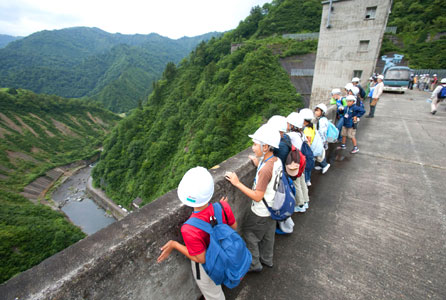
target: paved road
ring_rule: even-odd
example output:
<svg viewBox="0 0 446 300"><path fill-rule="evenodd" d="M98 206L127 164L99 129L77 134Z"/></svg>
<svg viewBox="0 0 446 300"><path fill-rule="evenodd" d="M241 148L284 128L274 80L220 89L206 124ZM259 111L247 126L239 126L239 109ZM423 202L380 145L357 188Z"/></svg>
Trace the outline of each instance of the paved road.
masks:
<svg viewBox="0 0 446 300"><path fill-rule="evenodd" d="M353 155L345 151L345 160L332 162L332 167L325 175L315 176L312 180L310 210L304 214L294 215L295 231L291 236L278 236L275 245L274 267L259 274L249 274L237 289L226 291L227 299L446 299L446 104L442 104L436 116L429 114L430 106L426 101L428 93L410 91L405 94L385 94L377 106L375 118L361 120L358 136L360 153Z"/></svg>

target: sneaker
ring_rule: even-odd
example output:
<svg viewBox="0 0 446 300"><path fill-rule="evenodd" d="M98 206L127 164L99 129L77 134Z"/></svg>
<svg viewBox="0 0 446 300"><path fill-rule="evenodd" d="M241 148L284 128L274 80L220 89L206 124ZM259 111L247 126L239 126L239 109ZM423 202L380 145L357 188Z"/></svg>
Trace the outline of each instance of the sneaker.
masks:
<svg viewBox="0 0 446 300"><path fill-rule="evenodd" d="M315 166L314 169L316 170L320 170L323 168L320 166Z"/></svg>
<svg viewBox="0 0 446 300"><path fill-rule="evenodd" d="M267 264L267 263L261 260L260 261L263 266L265 266L269 268L273 268L273 264L271 263L272 264Z"/></svg>
<svg viewBox="0 0 446 300"><path fill-rule="evenodd" d="M309 209L309 202L305 202L304 204L304 208L307 209Z"/></svg>
<svg viewBox="0 0 446 300"><path fill-rule="evenodd" d="M366 118L373 118L375 116L369 115L367 115Z"/></svg>
<svg viewBox="0 0 446 300"><path fill-rule="evenodd" d="M299 204L299 206L295 206L294 211L295 212L304 213L306 210L305 205L300 206Z"/></svg>
<svg viewBox="0 0 446 300"><path fill-rule="evenodd" d="M307 187L311 186L311 182L309 181L306 182Z"/></svg>
<svg viewBox="0 0 446 300"><path fill-rule="evenodd" d="M354 147L350 153L354 154L358 152L359 152L359 148L358 147Z"/></svg>
<svg viewBox="0 0 446 300"><path fill-rule="evenodd" d="M430 113L433 115L435 115L437 111L435 110Z"/></svg>
<svg viewBox="0 0 446 300"><path fill-rule="evenodd" d="M341 146L338 146L337 149L340 150L345 150L346 149L346 145L345 144L341 144Z"/></svg>
<svg viewBox="0 0 446 300"><path fill-rule="evenodd" d="M255 268L254 268L251 266L248 271L248 272L259 273L263 270L263 267Z"/></svg>
<svg viewBox="0 0 446 300"><path fill-rule="evenodd" d="M327 166L323 168L322 169L322 174L325 174L328 170L330 168L330 164L327 164Z"/></svg>

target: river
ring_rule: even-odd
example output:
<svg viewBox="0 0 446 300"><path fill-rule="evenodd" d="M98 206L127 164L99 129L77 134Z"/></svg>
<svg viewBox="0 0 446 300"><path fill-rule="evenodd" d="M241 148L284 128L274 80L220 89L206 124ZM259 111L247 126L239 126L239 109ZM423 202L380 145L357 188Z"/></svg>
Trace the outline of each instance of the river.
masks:
<svg viewBox="0 0 446 300"><path fill-rule="evenodd" d="M64 182L53 192L52 197L53 200L74 224L81 228L88 236L94 233L116 221L112 216L108 214L91 199L86 194L86 185L92 169L91 167L85 167L70 177Z"/></svg>

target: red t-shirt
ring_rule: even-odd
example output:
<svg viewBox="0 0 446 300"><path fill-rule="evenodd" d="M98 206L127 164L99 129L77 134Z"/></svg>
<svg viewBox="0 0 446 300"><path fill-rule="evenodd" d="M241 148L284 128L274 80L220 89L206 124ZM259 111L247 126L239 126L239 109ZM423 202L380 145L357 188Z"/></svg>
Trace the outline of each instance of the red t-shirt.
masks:
<svg viewBox="0 0 446 300"><path fill-rule="evenodd" d="M190 255L193 256L200 254L206 250L209 246L210 240L209 234L199 229L185 223L181 228L181 232L186 246ZM210 223L211 217L213 218L214 214L214 209L211 203L207 208L197 213L193 212L190 218L195 217ZM235 223L235 218L233 213L228 203L223 201L224 202L219 202L222 204L228 218L227 221L223 211L222 214L223 223L227 224L230 226Z"/></svg>

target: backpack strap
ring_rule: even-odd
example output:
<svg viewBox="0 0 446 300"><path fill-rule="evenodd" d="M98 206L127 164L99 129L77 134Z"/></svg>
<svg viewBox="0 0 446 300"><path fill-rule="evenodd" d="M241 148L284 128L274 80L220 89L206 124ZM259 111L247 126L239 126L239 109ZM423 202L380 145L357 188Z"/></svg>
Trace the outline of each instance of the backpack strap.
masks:
<svg viewBox="0 0 446 300"><path fill-rule="evenodd" d="M184 223L204 231L209 234L211 234L212 230L212 228L211 224L204 221L200 219L195 217L191 217Z"/></svg>
<svg viewBox="0 0 446 300"><path fill-rule="evenodd" d="M220 203L222 202L218 202L219 206L220 205L225 217L227 223L225 224L227 224L229 220L228 219L227 215L222 204Z"/></svg>
<svg viewBox="0 0 446 300"><path fill-rule="evenodd" d="M222 207L221 203L217 202L212 204L213 205L214 213L214 217L216 218L217 222L217 224L223 224L222 215L222 209L224 212L223 205ZM225 215L226 217L226 214Z"/></svg>

